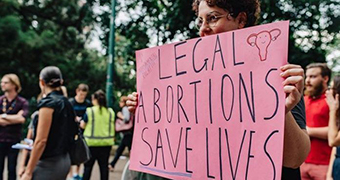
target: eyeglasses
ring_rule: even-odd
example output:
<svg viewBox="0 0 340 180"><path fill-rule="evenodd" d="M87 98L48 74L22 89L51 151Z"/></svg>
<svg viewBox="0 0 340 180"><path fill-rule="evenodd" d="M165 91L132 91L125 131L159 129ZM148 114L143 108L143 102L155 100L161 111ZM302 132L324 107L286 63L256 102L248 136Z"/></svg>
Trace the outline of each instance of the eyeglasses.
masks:
<svg viewBox="0 0 340 180"><path fill-rule="evenodd" d="M206 23L211 29L211 27L215 27L217 24L218 20L224 17L227 17L228 20L230 20L232 15L232 13L228 13L223 15L218 15L208 14L206 19ZM204 21L203 22L203 18L196 18L195 22L195 26L199 31L202 26Z"/></svg>

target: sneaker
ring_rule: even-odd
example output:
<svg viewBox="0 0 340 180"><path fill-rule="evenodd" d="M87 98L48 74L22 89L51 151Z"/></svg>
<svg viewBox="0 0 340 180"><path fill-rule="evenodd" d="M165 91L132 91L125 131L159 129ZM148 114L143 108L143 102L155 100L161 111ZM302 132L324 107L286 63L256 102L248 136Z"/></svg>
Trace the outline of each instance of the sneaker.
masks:
<svg viewBox="0 0 340 180"><path fill-rule="evenodd" d="M74 175L73 178L73 180L82 180L82 177L78 175Z"/></svg>

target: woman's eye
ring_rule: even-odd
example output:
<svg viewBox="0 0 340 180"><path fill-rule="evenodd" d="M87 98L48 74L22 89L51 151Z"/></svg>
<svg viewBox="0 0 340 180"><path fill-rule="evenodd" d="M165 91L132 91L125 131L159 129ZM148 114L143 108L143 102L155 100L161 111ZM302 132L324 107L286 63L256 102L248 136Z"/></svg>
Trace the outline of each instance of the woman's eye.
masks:
<svg viewBox="0 0 340 180"><path fill-rule="evenodd" d="M209 20L213 22L217 20L218 19L217 16L213 15L212 17L211 15Z"/></svg>

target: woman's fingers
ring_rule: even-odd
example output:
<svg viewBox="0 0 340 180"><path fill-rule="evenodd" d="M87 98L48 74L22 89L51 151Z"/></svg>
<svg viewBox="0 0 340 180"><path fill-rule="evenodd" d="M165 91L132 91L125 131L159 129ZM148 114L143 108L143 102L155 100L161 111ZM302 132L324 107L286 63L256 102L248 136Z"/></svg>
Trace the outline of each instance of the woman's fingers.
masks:
<svg viewBox="0 0 340 180"><path fill-rule="evenodd" d="M138 94L135 92L132 93L128 95L128 101L127 99L126 104L128 108L128 110L132 113L134 113L135 110L137 105L138 99Z"/></svg>

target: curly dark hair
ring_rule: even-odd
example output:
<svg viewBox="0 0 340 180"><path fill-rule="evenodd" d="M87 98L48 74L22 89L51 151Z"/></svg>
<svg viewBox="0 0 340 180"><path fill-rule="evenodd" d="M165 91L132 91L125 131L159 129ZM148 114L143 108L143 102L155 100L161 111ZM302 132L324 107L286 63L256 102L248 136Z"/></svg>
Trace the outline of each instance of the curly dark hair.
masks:
<svg viewBox="0 0 340 180"><path fill-rule="evenodd" d="M194 0L192 6L192 7L195 12L197 16L198 14L198 8L201 1L206 1L208 5L208 6L213 7L211 6L216 6L225 10L229 12L235 18L237 17L239 13L244 12L246 13L247 17L247 22L245 26L245 27L249 27L254 25L256 24L259 17L260 11L260 5L259 0Z"/></svg>

